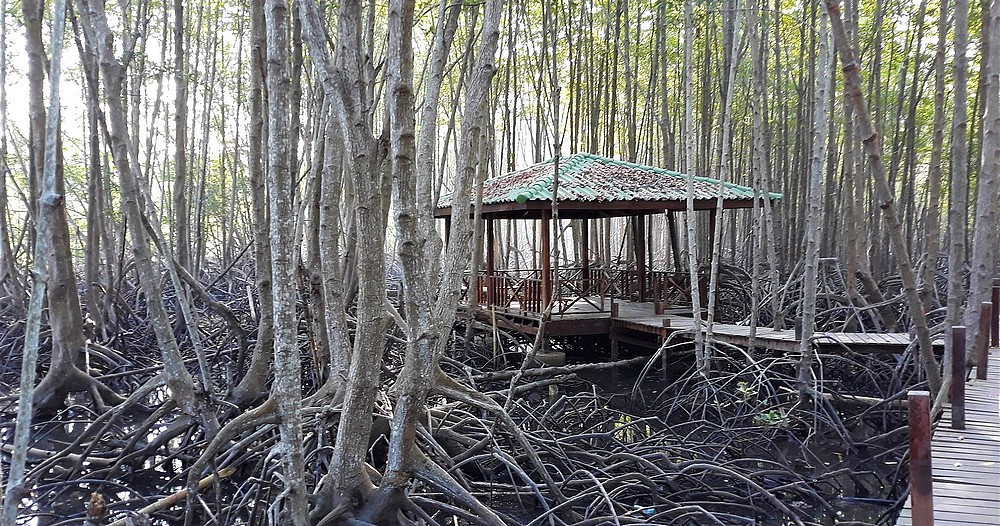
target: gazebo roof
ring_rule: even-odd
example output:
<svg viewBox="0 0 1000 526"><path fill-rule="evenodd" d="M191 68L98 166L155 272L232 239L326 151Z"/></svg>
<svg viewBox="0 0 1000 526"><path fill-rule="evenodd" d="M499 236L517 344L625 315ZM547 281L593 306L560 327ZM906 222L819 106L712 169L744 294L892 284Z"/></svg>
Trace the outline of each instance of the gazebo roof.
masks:
<svg viewBox="0 0 1000 526"><path fill-rule="evenodd" d="M579 153L560 158L558 196L561 217L587 217L629 215L658 212L669 209L680 210L686 209L688 176L674 171L609 158L587 153ZM554 178L553 159L485 181L483 189L483 214L508 217L534 217L539 210L551 206ZM722 187L723 208L746 208L752 206L755 193L752 188L705 177L693 177L695 209L716 209L720 183ZM444 196L437 215L444 215L450 212L450 196ZM770 199L782 199L782 194L770 193Z"/></svg>

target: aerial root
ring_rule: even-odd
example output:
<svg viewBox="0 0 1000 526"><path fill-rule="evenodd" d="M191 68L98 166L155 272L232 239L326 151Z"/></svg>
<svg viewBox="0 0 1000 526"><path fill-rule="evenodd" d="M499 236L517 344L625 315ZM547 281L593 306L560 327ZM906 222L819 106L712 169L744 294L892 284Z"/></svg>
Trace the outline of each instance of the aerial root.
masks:
<svg viewBox="0 0 1000 526"><path fill-rule="evenodd" d="M890 512L905 485L905 421L901 411L906 387L919 384L911 356L858 355L845 351L817 357L809 398L798 398L794 357L715 344L711 375L685 373L667 385L656 374L665 362L677 376L689 344L671 342L664 359L651 362L632 395L604 393L601 386L580 379L606 365L527 369L515 385L509 385L524 355L511 337L473 337L467 353L442 360L407 467L408 483L391 485L383 465L373 456L363 479L383 485L383 492L369 485L350 495L330 496L313 479L327 473L337 421L339 388L335 383L316 385L304 380L303 425L313 524L421 524L451 526L455 521L492 526L502 524L678 524L690 519L701 524L750 524L764 515L803 525L846 509L853 494L884 505L871 516ZM186 512L222 524L266 525L268 508L281 491L274 409L268 399L241 415L242 407L215 405L222 427L211 437L200 420L180 413L163 388L153 336L138 317L121 310L122 331L93 355L98 364L125 358L124 369L99 378L105 388L132 396L103 414L72 407L38 429L74 427L71 438L36 446L28 482L34 486L32 507L22 510L21 521L46 512L82 520L83 509L55 509L60 502L77 502L64 493L81 480L107 497L111 520L150 503L136 490L153 481L167 495L216 467L237 469L235 475L215 485L225 498L204 487ZM232 323L196 299L214 377L233 384L244 371L233 369L240 346L232 337ZM253 319L244 292L249 280L236 269L229 278L245 281L209 290L247 327ZM844 305L831 296L827 324L871 324L873 311ZM389 342L381 385L391 385L401 366L401 344ZM141 314L144 298L125 287L118 308ZM11 354L20 336L16 324L0 330L0 349ZM861 451L874 467L859 468L851 450ZM109 394L87 380L92 397ZM13 373L0 379L10 386Z"/></svg>
<svg viewBox="0 0 1000 526"><path fill-rule="evenodd" d="M125 399L99 380L82 371L74 365L68 364L60 371L52 371L36 386L34 394L34 406L37 411L45 411L59 408L64 406L64 401L67 395L74 392L87 392L100 412L106 411L108 407L121 404Z"/></svg>

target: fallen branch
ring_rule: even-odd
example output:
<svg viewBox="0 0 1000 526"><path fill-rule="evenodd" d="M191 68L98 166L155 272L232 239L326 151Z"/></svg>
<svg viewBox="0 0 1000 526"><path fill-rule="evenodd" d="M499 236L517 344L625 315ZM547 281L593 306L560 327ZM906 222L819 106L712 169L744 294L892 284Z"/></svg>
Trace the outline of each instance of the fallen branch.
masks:
<svg viewBox="0 0 1000 526"><path fill-rule="evenodd" d="M475 375L471 378L478 382L485 382L504 381L512 378L517 374L524 376L547 376L569 374L584 371L598 371L629 366L640 363L644 363L650 359L646 356L640 356L640 357L612 362L598 363L592 363L564 366L526 369L522 371L516 370L511 370Z"/></svg>
<svg viewBox="0 0 1000 526"><path fill-rule="evenodd" d="M136 515L150 515L185 500L188 493L187 489L183 489L172 494L139 510ZM227 467L213 474L203 478L198 483L198 491L202 490L213 484L217 481L228 477L235 473L235 468L231 467ZM109 526L126 526L128 518L122 518L110 524Z"/></svg>

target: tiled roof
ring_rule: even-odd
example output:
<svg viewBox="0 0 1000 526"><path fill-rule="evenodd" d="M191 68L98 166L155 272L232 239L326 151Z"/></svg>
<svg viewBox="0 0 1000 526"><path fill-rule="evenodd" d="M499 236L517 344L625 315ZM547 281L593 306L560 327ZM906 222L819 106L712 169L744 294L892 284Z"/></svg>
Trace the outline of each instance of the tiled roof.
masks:
<svg viewBox="0 0 1000 526"><path fill-rule="evenodd" d="M560 158L558 201L602 202L625 201L683 201L687 199L688 176L677 172L603 157L587 153L579 153ZM483 191L483 204L514 203L524 204L528 201L548 201L552 199L553 171L553 159L485 181ZM717 198L720 182L714 178L694 177L694 198L700 200ZM752 188L730 183L723 183L723 198L727 200L752 200L755 194ZM771 199L782 199L782 194L770 193Z"/></svg>

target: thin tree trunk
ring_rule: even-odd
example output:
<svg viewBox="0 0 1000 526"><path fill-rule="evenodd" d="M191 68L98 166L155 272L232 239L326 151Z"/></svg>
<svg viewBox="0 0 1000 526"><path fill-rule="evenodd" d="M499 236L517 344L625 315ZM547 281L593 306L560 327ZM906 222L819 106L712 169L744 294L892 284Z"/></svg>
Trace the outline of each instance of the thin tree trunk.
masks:
<svg viewBox="0 0 1000 526"><path fill-rule="evenodd" d="M753 350L760 316L760 307L762 294L760 280L762 257L765 247L761 203L770 197L762 193L761 188L768 166L766 157L768 152L765 137L766 64L765 60L766 52L765 47L767 24L762 22L760 13L764 9L757 5L750 6L747 27L752 56L752 90L750 98L752 117L751 133L753 142L752 149L752 185L755 190L752 214L751 273L751 302L749 347Z"/></svg>
<svg viewBox="0 0 1000 526"><path fill-rule="evenodd" d="M967 57L969 4L967 0L955 0L954 54L953 91L954 95L951 134L951 171L949 191L948 227L949 233L948 300L945 324L947 328L957 325L963 317L963 306L965 299L966 245L968 214L967 206L968 196L967 157L968 153L967 140L968 111L967 104L968 78L968 61ZM946 353L950 353L950 339L946 338Z"/></svg>
<svg viewBox="0 0 1000 526"><path fill-rule="evenodd" d="M93 93L88 93L88 180L87 229L87 245L85 251L85 286L87 312L100 332L104 329L103 314L98 306L98 292L101 287L100 280L100 261L101 233L105 219L102 210L101 197L104 191L101 187L102 179L98 120L99 102ZM83 58L92 62L86 73L97 72L96 58L91 54ZM88 83L96 86L99 80L91 78Z"/></svg>
<svg viewBox="0 0 1000 526"><path fill-rule="evenodd" d="M733 35L729 38L731 47L727 51L727 69L724 83L725 87L722 105L722 129L719 162L716 172L720 182L716 202L715 224L710 225L714 232L712 238L714 245L711 249L712 257L710 268L707 313L706 337L711 342L712 330L716 309L718 280L723 232L724 183L732 179L733 170L730 151L732 139L733 88L736 82L736 72L739 66L740 57L738 37L740 30L742 8L739 1L731 11Z"/></svg>
<svg viewBox="0 0 1000 526"><path fill-rule="evenodd" d="M24 314L24 289L16 264L16 260L11 243L8 215L7 177L10 170L7 159L8 153L7 135L8 131L7 112L7 30L6 17L2 16L0 20L0 291L4 291L11 300L14 307L14 314L20 316ZM7 0L0 0L0 13L7 13Z"/></svg>
<svg viewBox="0 0 1000 526"><path fill-rule="evenodd" d="M297 288L295 251L292 245L292 213L293 171L291 165L291 126L289 116L289 12L287 3L282 0L267 0L265 8L267 42L268 136L268 171L267 184L270 208L270 242L273 284L274 348L275 378L270 397L277 402L284 487L283 492L286 502L283 506L281 524L308 525L302 431L300 361L299 355L296 304Z"/></svg>
<svg viewBox="0 0 1000 526"><path fill-rule="evenodd" d="M930 312L938 306L935 283L940 249L940 210L941 188L942 158L945 122L945 56L948 28L948 0L941 0L939 8L938 34L937 45L934 60L935 87L934 94L934 106L931 156L928 169L928 204L925 213L925 261L921 290L925 311Z"/></svg>
<svg viewBox="0 0 1000 526"><path fill-rule="evenodd" d="M266 394L266 384L268 372L273 356L274 335L271 254L269 247L269 220L266 190L265 163L263 152L266 119L263 101L264 66L266 49L263 6L262 2L250 2L251 35L252 41L250 67L250 123L248 153L248 166L253 222L255 279L258 296L259 312L256 344L246 373L232 393L233 402L239 406L246 407ZM241 357L237 362L237 370L242 374L244 361Z"/></svg>
<svg viewBox="0 0 1000 526"><path fill-rule="evenodd" d="M201 111L202 119L199 180L197 186L192 193L195 199L194 228L192 263L193 268L196 273L202 268L205 257L207 232L204 227L205 219L205 207L207 192L207 186L206 182L209 165L208 154L209 150L212 116L215 100L215 94L218 88L216 81L218 65L217 52L220 39L215 37L212 44L208 64L209 72ZM216 12L215 19L215 26L211 34L219 34L221 17ZM225 149L222 150L219 165L224 167ZM223 129L224 127L224 109L220 114ZM221 181L225 180L222 173ZM221 105L224 106L224 100Z"/></svg>
<svg viewBox="0 0 1000 526"><path fill-rule="evenodd" d="M44 3L40 0L25 0L21 2L24 25L27 59L29 134L29 148L27 180L28 184L28 216L37 221L38 189L43 170L44 156L44 147L45 111L43 103L45 55L42 41L42 26ZM33 253L36 233L29 228L27 236L28 241L27 248L28 253Z"/></svg>
<svg viewBox="0 0 1000 526"><path fill-rule="evenodd" d="M845 89L843 93L844 127L843 177L846 188L843 207L846 236L844 251L846 262L846 273L845 280L848 297L854 307L863 307L866 303L859 293L857 282L859 271L859 253L862 235L859 218L862 205L863 186L859 176L859 147L856 134L856 126L853 107L849 95ZM845 24L853 45L857 46L858 38L857 15L857 0L852 0L848 3L847 17ZM858 325L863 324L863 320L858 319Z"/></svg>
<svg viewBox="0 0 1000 526"><path fill-rule="evenodd" d="M821 211L823 195L823 171L826 155L830 94L832 90L832 76L830 71L833 65L827 9L821 9L818 36L817 71L813 109L812 154L806 202L807 206L805 222L805 251L803 280L802 327L797 382L800 399L804 399L811 391L812 344L811 340L815 329L817 289L817 274L822 224Z"/></svg>
<svg viewBox="0 0 1000 526"><path fill-rule="evenodd" d="M686 225L687 256L695 340L696 368L703 374L707 374L709 367L705 349L701 327L701 306L700 301L697 250L696 218L694 210L694 196L695 146L693 107L693 85L692 54L694 37L692 3L685 1L684 14L684 45L685 141L685 171L687 175L687 202Z"/></svg>
<svg viewBox="0 0 1000 526"><path fill-rule="evenodd" d="M912 268L901 226L896 213L893 193L888 184L882 159L880 137L873 127L861 90L861 77L854 50L849 41L838 5L834 0L826 0L826 7L831 16L834 38L843 66L845 88L853 101L869 163L872 174L876 180L876 188L900 274L903 291L917 335L923 368L932 393L936 394L940 388L940 368L935 357L923 308L917 289L916 278Z"/></svg>
<svg viewBox="0 0 1000 526"><path fill-rule="evenodd" d="M336 382L332 386L336 392L340 392L347 373L351 356L349 330L345 309L340 255L341 213L336 204L342 203L343 143L332 116L328 116L325 135L324 160L321 187L322 196L319 214L320 262L323 276L324 316L330 355L330 369L327 382Z"/></svg>
<svg viewBox="0 0 1000 526"><path fill-rule="evenodd" d="M378 373L383 351L385 334L382 328L384 314L384 259L385 219L382 200L383 151L372 135L369 111L370 86L369 65L362 57L361 6L357 0L343 1L339 7L336 53L331 59L323 28L318 24L322 18L314 1L304 0L299 5L305 40L318 73L319 81L334 109L333 114L347 146L344 160L356 191L358 299L357 308L357 332L347 377L344 404L329 473L322 483L323 491L328 497L312 514L323 516L331 505L356 499L364 500L372 485L364 466L368 435L372 425L371 413L378 389Z"/></svg>
<svg viewBox="0 0 1000 526"><path fill-rule="evenodd" d="M435 32L434 49L427 78L427 84L419 117L420 133L416 147L416 173L420 175L416 181L416 196L419 201L417 209L420 231L431 232L434 227L433 210L436 206L434 187L437 177L434 169L438 130L437 126L441 91L452 43L456 33L461 9L456 5L449 6L442 1L439 7L438 24L439 30ZM442 244L439 236L433 235L428 238L424 251L425 257L437 267Z"/></svg>
<svg viewBox="0 0 1000 526"><path fill-rule="evenodd" d="M118 171L124 211L133 243L135 262L146 298L150 319L159 344L170 394L186 415L197 419L203 410L195 396L193 380L185 367L170 325L168 316L164 306L159 273L155 270L143 215L142 205L146 200L139 187L139 171L136 160L132 155L132 142L127 125L125 108L120 95L125 72L124 67L114 55L113 38L102 3L89 0L77 0L78 11L84 20L84 27L88 42L97 50L102 75L109 125L106 132Z"/></svg>
<svg viewBox="0 0 1000 526"><path fill-rule="evenodd" d="M174 250L179 264L186 269L191 270L190 234L186 195L187 187L187 145L188 93L186 56L184 46L185 24L183 0L174 0L173 8L174 14L174 23L173 40L174 46L175 122L174 132L175 160L174 164L173 209Z"/></svg>
<svg viewBox="0 0 1000 526"><path fill-rule="evenodd" d="M44 134L46 143L42 179L42 212L38 218L33 288L29 307L22 364L21 382L11 464L0 520L6 525L15 525L19 505L24 495L29 494L30 489L23 487L26 459L31 431L31 423L36 393L34 386L44 292L48 283L55 285L50 267L56 263L49 258L56 249L51 245L59 239L52 233L58 214L64 214L64 197L59 190L58 177L59 117L60 113L59 82L61 70L62 42L65 28L66 8L65 0L57 0L55 5L50 80L50 106ZM53 349L53 360L57 359Z"/></svg>
<svg viewBox="0 0 1000 526"><path fill-rule="evenodd" d="M965 314L965 324L967 328L967 349L975 349L976 357L987 347L988 331L979 331L979 304L989 302L993 275L993 255L997 248L997 209L1000 204L1000 51L1000 6L1000 0L994 0L990 3L989 22L990 53L982 75L987 76L984 91L985 111L982 123L983 138L981 149L981 167L977 181L976 214L972 238L971 274L970 274L968 308Z"/></svg>

